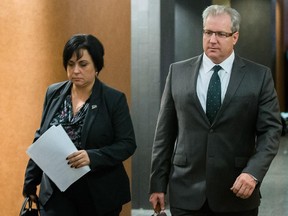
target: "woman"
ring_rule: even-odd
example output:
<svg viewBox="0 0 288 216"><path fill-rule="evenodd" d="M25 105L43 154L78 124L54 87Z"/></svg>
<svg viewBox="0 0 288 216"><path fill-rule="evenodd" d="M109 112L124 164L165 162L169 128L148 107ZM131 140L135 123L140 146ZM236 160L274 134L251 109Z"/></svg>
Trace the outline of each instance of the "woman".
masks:
<svg viewBox="0 0 288 216"><path fill-rule="evenodd" d="M27 166L23 191L23 196L30 196L34 201L36 197L36 187L40 184L39 200L41 216L110 216L117 216L121 213L122 205L130 201L129 180L122 162L131 156L136 148L134 131L125 95L117 90L107 86L97 78L103 66L104 49L100 41L92 35L74 35L69 39L64 48L63 55L63 64L67 73L68 81L53 84L49 86L46 94L40 129L36 131L34 142L51 126L61 124L75 145L78 150L66 158L68 164L74 169L89 165L92 170L70 186L65 192L61 192L45 173L30 159Z"/></svg>

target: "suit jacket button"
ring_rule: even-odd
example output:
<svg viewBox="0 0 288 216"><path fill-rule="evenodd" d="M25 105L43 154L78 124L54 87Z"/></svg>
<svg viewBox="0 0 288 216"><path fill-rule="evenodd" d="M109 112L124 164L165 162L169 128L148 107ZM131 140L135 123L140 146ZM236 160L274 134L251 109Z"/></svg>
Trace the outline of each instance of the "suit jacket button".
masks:
<svg viewBox="0 0 288 216"><path fill-rule="evenodd" d="M211 133L215 132L214 131L214 129L212 128L208 131Z"/></svg>

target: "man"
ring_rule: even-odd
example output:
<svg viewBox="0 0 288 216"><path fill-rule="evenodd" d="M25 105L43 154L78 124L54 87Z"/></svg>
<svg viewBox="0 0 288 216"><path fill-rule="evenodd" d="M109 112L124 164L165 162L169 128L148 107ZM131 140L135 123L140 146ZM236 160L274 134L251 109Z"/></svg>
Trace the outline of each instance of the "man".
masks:
<svg viewBox="0 0 288 216"><path fill-rule="evenodd" d="M239 38L240 15L236 10L226 6L212 5L205 9L203 13L203 44L204 54L181 62L171 64L162 98L153 147L150 182L150 201L155 210L157 203L165 210L164 196L169 183L170 210L173 216L214 215L257 216L260 203L260 185L273 159L277 153L281 131L281 125L278 101L270 69L242 58L236 55L233 48ZM218 69L214 71L214 65L218 65Z"/></svg>

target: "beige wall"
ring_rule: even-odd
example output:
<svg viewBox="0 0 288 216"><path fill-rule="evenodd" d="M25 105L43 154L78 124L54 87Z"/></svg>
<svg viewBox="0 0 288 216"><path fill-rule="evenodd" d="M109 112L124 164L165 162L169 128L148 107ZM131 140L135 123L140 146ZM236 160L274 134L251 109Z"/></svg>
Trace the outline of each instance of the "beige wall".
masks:
<svg viewBox="0 0 288 216"><path fill-rule="evenodd" d="M130 0L52 0L13 0L0 0L0 26L1 30L0 43L0 145L1 152L0 173L0 215L18 215L22 200L22 190L24 171L28 158L25 151L31 143L35 130L39 125L41 115L44 93L48 85L66 78L65 72L62 67L62 51L64 44L73 33L90 33L96 35L103 43L106 50L105 59L105 67L100 77L104 82L125 92L130 102ZM130 215L131 204L127 204L123 211L123 216ZM130 174L130 160L125 165Z"/></svg>
<svg viewBox="0 0 288 216"><path fill-rule="evenodd" d="M281 111L285 111L288 107L285 107L286 104L285 85L286 78L284 77L286 76L285 71L285 58L283 58L283 54L285 54L285 46L284 39L285 35L284 33L285 25L284 27L283 17L285 17L284 3L283 0L277 0L276 3L276 12L275 10L276 18L275 16L276 22L276 59L276 69L275 80L276 90L278 95L280 106Z"/></svg>

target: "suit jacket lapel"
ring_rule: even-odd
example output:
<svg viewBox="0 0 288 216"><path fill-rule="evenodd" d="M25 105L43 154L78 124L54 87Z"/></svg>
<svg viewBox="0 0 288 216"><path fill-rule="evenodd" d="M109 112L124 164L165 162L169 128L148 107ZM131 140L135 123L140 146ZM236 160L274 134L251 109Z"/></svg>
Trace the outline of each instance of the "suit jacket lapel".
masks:
<svg viewBox="0 0 288 216"><path fill-rule="evenodd" d="M239 56L235 56L235 58L231 73L231 75L229 83L224 100L219 112L219 114L221 114L225 108L230 102L238 88L245 74L245 70L242 68L246 66Z"/></svg>
<svg viewBox="0 0 288 216"><path fill-rule="evenodd" d="M192 97L193 95L193 99L197 108L203 117L204 118L208 120L205 113L203 108L198 97L197 92L197 81L201 64L202 62L203 54L196 58L196 60L191 63L192 69L190 67L189 70L192 70L192 74L191 81L193 87L192 91L193 91ZM191 74L191 71L190 72Z"/></svg>

